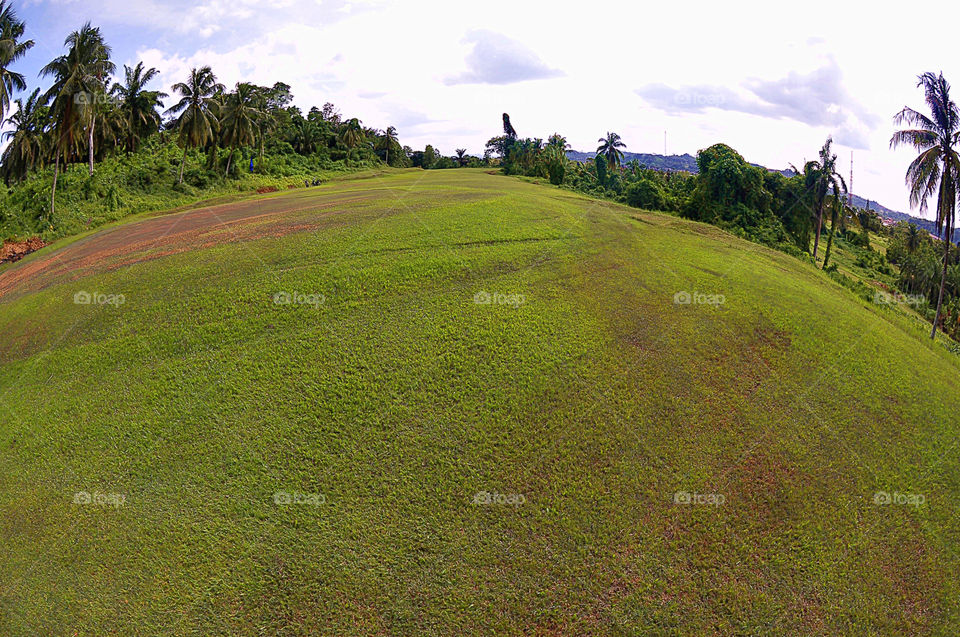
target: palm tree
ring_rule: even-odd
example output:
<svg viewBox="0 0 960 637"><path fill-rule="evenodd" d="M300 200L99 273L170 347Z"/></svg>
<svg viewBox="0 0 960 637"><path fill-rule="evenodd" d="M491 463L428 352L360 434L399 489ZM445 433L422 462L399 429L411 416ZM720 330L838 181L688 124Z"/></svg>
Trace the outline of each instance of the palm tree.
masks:
<svg viewBox="0 0 960 637"><path fill-rule="evenodd" d="M928 199L936 193L937 197L936 223L937 231L944 234L944 254L936 314L930 339L935 337L941 313L955 219L957 189L960 184L960 159L955 148L960 138L960 112L950 96L950 86L941 73L937 75L927 72L919 76L917 86L924 88L925 100L931 112L931 118L907 106L894 117L895 125L907 125L913 128L896 131L889 142L892 148L908 144L921 153L907 168L905 180L910 189L910 207L919 205L921 212L926 211Z"/></svg>
<svg viewBox="0 0 960 637"><path fill-rule="evenodd" d="M242 146L252 146L256 140L259 123L265 115L257 106L254 84L242 82L236 85L235 91L227 94L223 106L223 113L221 124L223 143L230 148L225 175L229 175L232 160L235 150Z"/></svg>
<svg viewBox="0 0 960 637"><path fill-rule="evenodd" d="M554 133L548 137L546 147L551 149L555 148L560 150L564 154L571 148L566 139L566 138L558 133Z"/></svg>
<svg viewBox="0 0 960 637"><path fill-rule="evenodd" d="M343 124L339 133L339 140L348 150L348 158L354 148L362 143L364 139L364 134L362 129L360 120L353 118Z"/></svg>
<svg viewBox="0 0 960 637"><path fill-rule="evenodd" d="M95 104L103 94L103 82L108 74L113 72L114 66L109 59L110 49L104 42L99 28L95 28L88 22L79 30L68 35L64 43L68 50L67 54L58 57L42 68L40 76L52 76L55 80L44 96L45 101L52 98L51 113L54 124L54 176L52 185L50 215L54 213L57 179L61 154L65 162L69 161L73 152L77 152L80 138L78 132L83 123L87 126L91 175L93 171L93 137L96 120Z"/></svg>
<svg viewBox="0 0 960 637"><path fill-rule="evenodd" d="M912 253L916 251L920 244L921 239L921 235L919 227L912 223L910 223L907 228L905 245L908 251Z"/></svg>
<svg viewBox="0 0 960 637"><path fill-rule="evenodd" d="M623 157L623 152L618 149L626 147L617 133L607 132L606 137L597 139L600 143L597 149L597 153L605 156L607 163L610 168L615 168L619 166Z"/></svg>
<svg viewBox="0 0 960 637"><path fill-rule="evenodd" d="M834 186L833 197L831 204L831 226L824 262L822 268L826 269L829 261L834 235L838 221L838 214L841 220L846 214L843 202ZM841 176L839 180L844 194L846 191L846 185Z"/></svg>
<svg viewBox="0 0 960 637"><path fill-rule="evenodd" d="M819 152L819 161L811 160L804 165L803 172L792 166L793 170L804 175L805 188L812 198L813 211L816 224L813 254L814 261L816 260L822 228L823 210L827 196L832 190L835 201L841 189L845 192L846 188L845 182L836 170L836 155L831 152L832 137L828 137L824 145ZM831 213L835 216L835 211Z"/></svg>
<svg viewBox="0 0 960 637"><path fill-rule="evenodd" d="M26 90L26 83L22 74L10 70L9 66L20 59L34 44L34 40L27 40L21 41L25 28L25 24L19 20L13 8L4 0L0 0L0 121L5 117L9 109L13 92Z"/></svg>
<svg viewBox="0 0 960 637"><path fill-rule="evenodd" d="M175 84L171 89L182 97L179 102L166 111L167 115L179 115L175 122L179 142L184 149L177 183L182 183L184 166L188 148L204 145L215 140L215 135L220 129L218 117L219 105L214 97L224 89L223 85L218 83L209 65L199 68L193 68L187 82Z"/></svg>
<svg viewBox="0 0 960 637"><path fill-rule="evenodd" d="M20 99L13 100L18 109L2 123L13 127L0 137L4 141L9 141L0 161L0 170L7 186L11 177L21 181L31 169L43 167L46 144L46 130L48 118L48 108L39 95L41 89L35 89L25 102Z"/></svg>
<svg viewBox="0 0 960 637"><path fill-rule="evenodd" d="M111 91L119 103L119 108L124 118L128 152L135 152L139 140L159 130L161 123L161 118L157 108L162 105L162 100L168 94L158 91L148 91L143 88L160 73L156 68L145 69L142 60L134 68L124 65L124 82L114 84Z"/></svg>
<svg viewBox="0 0 960 637"><path fill-rule="evenodd" d="M465 166L467 161L465 157L468 150L461 148L455 150L459 166L461 167Z"/></svg>
<svg viewBox="0 0 960 637"><path fill-rule="evenodd" d="M383 150L385 153L385 162L389 167L389 152L391 148L395 148L399 146L397 135L397 129L393 126L388 126L379 139L378 144L378 150Z"/></svg>

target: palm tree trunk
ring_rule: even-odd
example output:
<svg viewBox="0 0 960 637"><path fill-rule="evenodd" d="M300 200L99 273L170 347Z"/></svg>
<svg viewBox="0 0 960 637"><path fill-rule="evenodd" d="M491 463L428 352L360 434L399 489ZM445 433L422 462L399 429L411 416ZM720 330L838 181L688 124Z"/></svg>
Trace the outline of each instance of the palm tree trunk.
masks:
<svg viewBox="0 0 960 637"><path fill-rule="evenodd" d="M931 334L931 339L935 339L935 337L941 314L942 302L943 302L950 248L952 237L952 229L948 220L946 225L945 248L943 261L941 281L935 318Z"/></svg>
<svg viewBox="0 0 960 637"><path fill-rule="evenodd" d="M228 161L226 165L225 173L225 176L229 176L232 160L232 159L234 152L234 148L231 148L230 152L228 156Z"/></svg>
<svg viewBox="0 0 960 637"><path fill-rule="evenodd" d="M184 149L182 157L180 169L179 168L178 184L182 184L183 179L183 175L185 160L187 152L187 147L188 146L184 145Z"/></svg>
<svg viewBox="0 0 960 637"><path fill-rule="evenodd" d="M818 247L821 233L822 221L822 209L818 209L817 222L813 254L814 261L815 263L818 251Z"/></svg>
<svg viewBox="0 0 960 637"><path fill-rule="evenodd" d="M831 252L832 242L834 236L835 228L837 221L836 217L832 215L831 225L823 267L824 271L828 264Z"/></svg>
<svg viewBox="0 0 960 637"><path fill-rule="evenodd" d="M91 120L91 124L89 128L88 143L89 175L93 176L94 170L94 144L95 115Z"/></svg>
<svg viewBox="0 0 960 637"><path fill-rule="evenodd" d="M52 184L50 211L50 217L51 219L55 211L55 197L59 168L59 155L60 157L59 148L55 152L55 167Z"/></svg>

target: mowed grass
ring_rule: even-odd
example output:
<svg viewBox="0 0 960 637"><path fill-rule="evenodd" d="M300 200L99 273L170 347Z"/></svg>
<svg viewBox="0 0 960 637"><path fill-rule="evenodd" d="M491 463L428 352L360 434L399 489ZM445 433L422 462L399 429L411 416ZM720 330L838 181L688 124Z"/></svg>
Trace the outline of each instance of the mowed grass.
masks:
<svg viewBox="0 0 960 637"><path fill-rule="evenodd" d="M927 328L895 309L866 303L807 264L712 228L475 170L408 172L340 185L345 202L329 225L317 230L176 254L0 300L0 635L407 635L530 634L955 635L960 629L960 465L957 356L923 338ZM80 290L125 296L120 306L73 304ZM723 303L676 304L677 292ZM482 492L511 497L504 503L474 503ZM123 495L122 506L98 505L97 495ZM273 303L283 293L319 304ZM898 493L888 506L873 503L876 492ZM74 503L77 492L91 493L93 503Z"/></svg>

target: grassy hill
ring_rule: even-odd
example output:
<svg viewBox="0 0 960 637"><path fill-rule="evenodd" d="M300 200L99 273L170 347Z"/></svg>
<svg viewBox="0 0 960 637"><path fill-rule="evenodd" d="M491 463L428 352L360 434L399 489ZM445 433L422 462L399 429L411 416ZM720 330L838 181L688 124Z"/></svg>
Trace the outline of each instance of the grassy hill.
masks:
<svg viewBox="0 0 960 637"><path fill-rule="evenodd" d="M925 338L927 324L895 306L868 303L806 263L710 227L476 170L410 170L135 221L0 268L0 634L39 634L616 634L637 635L956 634L960 628L959 416L956 407L960 358Z"/></svg>

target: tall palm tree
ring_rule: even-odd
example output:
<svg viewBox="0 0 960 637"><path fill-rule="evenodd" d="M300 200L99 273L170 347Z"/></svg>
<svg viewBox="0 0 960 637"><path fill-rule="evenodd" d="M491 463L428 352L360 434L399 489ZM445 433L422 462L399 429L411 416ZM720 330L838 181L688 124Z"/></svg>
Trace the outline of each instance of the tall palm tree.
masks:
<svg viewBox="0 0 960 637"><path fill-rule="evenodd" d="M9 185L10 179L22 180L30 170L43 167L46 148L46 130L48 119L48 108L39 95L41 89L35 89L25 102L20 99L13 100L18 108L2 123L12 127L0 137L4 141L9 141L0 161L0 169L5 183Z"/></svg>
<svg viewBox="0 0 960 637"><path fill-rule="evenodd" d="M188 148L201 146L213 141L220 127L218 118L219 106L216 97L224 88L216 79L210 66L204 66L200 68L193 68L187 81L173 85L171 90L182 97L179 102L166 111L166 115L178 115L175 124L178 134L178 141L184 148L177 182L182 184L184 165Z"/></svg>
<svg viewBox="0 0 960 637"><path fill-rule="evenodd" d="M45 101L52 98L51 113L54 124L54 176L52 185L50 215L55 211L55 197L60 157L67 163L79 148L81 127L86 125L89 148L90 172L93 173L93 138L96 121L96 104L104 93L103 83L115 67L109 59L110 47L105 44L100 31L88 22L79 30L68 35L63 44L68 48L67 53L56 58L41 69L41 76L53 76L53 83L44 96Z"/></svg>
<svg viewBox="0 0 960 637"><path fill-rule="evenodd" d="M548 148L560 150L564 154L571 148L565 137L558 133L554 133L548 137L546 147Z"/></svg>
<svg viewBox="0 0 960 637"><path fill-rule="evenodd" d="M352 118L342 124L339 133L339 140L348 150L348 158L352 153L353 149L362 143L364 139L364 135L360 120L356 118Z"/></svg>
<svg viewBox="0 0 960 637"><path fill-rule="evenodd" d="M399 144L397 136L397 129L393 126L388 126L378 141L378 150L383 150L385 153L385 162L389 167L389 153L391 148L396 148Z"/></svg>
<svg viewBox="0 0 960 637"><path fill-rule="evenodd" d="M466 157L467 149L459 148L455 150L459 166L461 167L465 166L467 162Z"/></svg>
<svg viewBox="0 0 960 637"><path fill-rule="evenodd" d="M10 70L10 65L19 60L34 44L34 40L21 40L25 29L25 24L19 20L13 8L4 0L0 0L0 120L4 119L9 109L13 92L26 90L26 83L22 74Z"/></svg>
<svg viewBox="0 0 960 637"><path fill-rule="evenodd" d="M832 151L832 137L828 137L824 145L819 152L819 160L812 160L806 163L802 172L806 189L812 200L815 223L815 233L813 255L815 261L818 253L819 242L822 231L823 214L828 195L832 190L835 202L840 191L846 191L846 185L836 169L837 156ZM796 169L791 166L795 172L801 172Z"/></svg>
<svg viewBox="0 0 960 637"><path fill-rule="evenodd" d="M617 133L607 132L606 137L597 139L600 143L597 149L597 153L605 156L608 166L612 169L619 166L623 157L623 152L618 149L626 147Z"/></svg>
<svg viewBox="0 0 960 637"><path fill-rule="evenodd" d="M231 147L224 175L229 175L232 159L235 151L242 146L252 146L257 139L258 124L265 114L258 108L254 85L242 82L236 85L235 90L225 96L221 124L221 132L224 145Z"/></svg>
<svg viewBox="0 0 960 637"><path fill-rule="evenodd" d="M919 205L921 212L926 211L928 198L937 193L936 226L938 231L944 234L944 255L941 267L941 279L936 312L931 339L935 337L941 313L955 219L957 189L960 184L960 157L955 149L960 138L960 112L950 96L950 86L941 73L937 75L927 72L919 76L917 86L923 88L927 105L931 112L930 117L906 106L893 118L896 126L905 124L911 128L895 132L889 145L894 148L904 145L911 146L920 153L907 168L905 180L910 189L910 207Z"/></svg>
<svg viewBox="0 0 960 637"><path fill-rule="evenodd" d="M919 228L916 224L910 223L907 228L905 246L910 253L915 252L920 245L921 237L921 233Z"/></svg>
<svg viewBox="0 0 960 637"><path fill-rule="evenodd" d="M111 92L117 100L125 122L127 152L135 152L138 144L141 139L159 130L161 123L161 117L157 109L162 105L162 100L168 94L158 91L148 91L143 88L160 73L156 68L145 69L142 61L132 68L124 64L124 81L113 85Z"/></svg>
<svg viewBox="0 0 960 637"><path fill-rule="evenodd" d="M502 114L503 127L504 135L507 137L508 141L514 141L517 137L517 133L511 123L510 116L506 113Z"/></svg>

